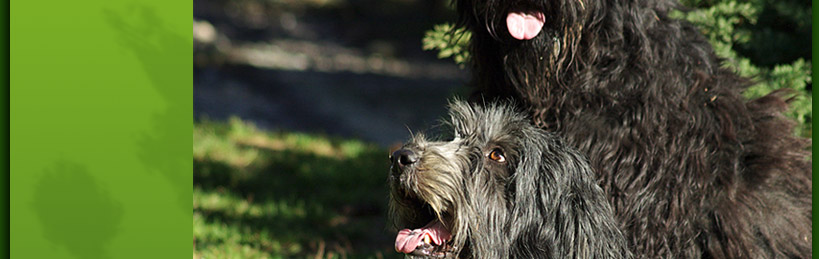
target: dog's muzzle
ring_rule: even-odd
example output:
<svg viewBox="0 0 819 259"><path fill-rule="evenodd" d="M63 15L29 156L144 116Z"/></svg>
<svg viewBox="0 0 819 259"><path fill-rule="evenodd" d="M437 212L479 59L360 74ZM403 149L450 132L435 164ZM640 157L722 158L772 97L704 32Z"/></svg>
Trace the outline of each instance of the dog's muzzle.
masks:
<svg viewBox="0 0 819 259"><path fill-rule="evenodd" d="M395 247L396 251L409 255L411 257L417 256L427 258L449 258L454 257L453 252L457 250L451 243L452 235L450 230L437 218L428 212L430 205L419 205L418 209L428 214L426 218L431 219L425 226L421 227L416 226L412 229L408 228L400 230L396 237ZM409 203L417 203L426 204L426 202L420 199L415 192L412 181L416 180L414 174L420 165L421 152L406 148L402 148L394 152L390 155L391 167L391 181L393 181L393 191L397 192L405 199L415 200ZM407 198L406 194L413 198Z"/></svg>

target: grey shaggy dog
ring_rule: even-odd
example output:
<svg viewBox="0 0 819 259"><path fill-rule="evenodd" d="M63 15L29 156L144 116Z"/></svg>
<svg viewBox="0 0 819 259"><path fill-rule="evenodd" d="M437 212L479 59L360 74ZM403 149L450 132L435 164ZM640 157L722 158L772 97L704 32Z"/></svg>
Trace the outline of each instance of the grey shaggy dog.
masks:
<svg viewBox="0 0 819 259"><path fill-rule="evenodd" d="M393 223L400 231L396 240L396 251L407 253L410 257L515 258L631 258L625 239L618 228L611 208L602 189L595 182L595 177L586 158L577 151L567 145L556 135L535 127L529 118L515 111L510 105L494 104L479 106L456 101L450 104L451 128L455 136L449 141L436 141L419 134L391 155L392 165L389 181L391 189L391 206Z"/></svg>

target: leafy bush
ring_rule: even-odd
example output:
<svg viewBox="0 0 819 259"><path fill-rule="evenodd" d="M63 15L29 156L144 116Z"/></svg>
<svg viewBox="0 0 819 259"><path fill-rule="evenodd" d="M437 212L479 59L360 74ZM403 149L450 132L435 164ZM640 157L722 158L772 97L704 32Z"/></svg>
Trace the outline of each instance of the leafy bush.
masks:
<svg viewBox="0 0 819 259"><path fill-rule="evenodd" d="M743 94L749 98L759 97L778 89L793 89L794 94L790 109L786 114L801 124L796 130L797 134L807 137L811 136L812 105L811 56L811 3L807 1L793 0L754 0L748 1L726 0L682 0L682 4L691 9L684 12L674 12L671 17L685 19L699 27L710 42L719 56L725 59L724 66L734 69L741 75L755 79L757 84L746 90ZM441 24L428 31L423 40L425 50L437 50L440 58L453 58L457 64L463 65L469 56L466 45L470 37L469 33L462 30L453 30L453 24Z"/></svg>
<svg viewBox="0 0 819 259"><path fill-rule="evenodd" d="M423 40L423 50L439 50L438 57L442 59L452 57L456 63L463 67L464 63L468 60L469 56L466 46L471 37L471 33L463 29L455 29L453 24L447 23L443 24L435 25L433 29L426 32L426 34Z"/></svg>
<svg viewBox="0 0 819 259"><path fill-rule="evenodd" d="M745 91L744 95L749 98L759 97L778 89L793 89L795 94L787 115L799 122L802 126L797 128L797 134L807 137L811 137L812 102L811 87L811 11L810 2L791 0L756 0L739 2L735 0L708 1L704 0L683 0L683 4L694 9L687 12L679 12L672 15L687 20L698 26L708 39L719 56L726 59L724 65L734 69L741 75L755 79L758 83Z"/></svg>

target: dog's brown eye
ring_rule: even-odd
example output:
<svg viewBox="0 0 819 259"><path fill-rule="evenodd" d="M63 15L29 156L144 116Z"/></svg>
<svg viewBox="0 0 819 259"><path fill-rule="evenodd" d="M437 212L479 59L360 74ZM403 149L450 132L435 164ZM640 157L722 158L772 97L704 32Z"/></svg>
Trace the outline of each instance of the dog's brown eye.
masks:
<svg viewBox="0 0 819 259"><path fill-rule="evenodd" d="M505 156L502 150L498 148L494 148L488 155L488 158L496 162L497 162L501 163L506 161Z"/></svg>

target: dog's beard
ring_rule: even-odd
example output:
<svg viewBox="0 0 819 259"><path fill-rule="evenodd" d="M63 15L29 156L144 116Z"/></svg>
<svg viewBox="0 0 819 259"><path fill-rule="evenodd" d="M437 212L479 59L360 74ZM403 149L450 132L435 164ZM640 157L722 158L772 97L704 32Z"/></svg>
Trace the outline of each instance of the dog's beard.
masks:
<svg viewBox="0 0 819 259"><path fill-rule="evenodd" d="M483 80L477 84L486 84L483 88L492 89L501 85L510 85L517 89L516 93L525 96L518 96L528 104L539 104L555 95L559 95L575 86L568 84L576 76L578 69L587 64L579 64L578 50L581 44L584 28L594 4L587 0L545 1L517 1L513 3L497 0L475 1L455 1L459 8L461 24L473 33L470 43L470 51L474 53L472 61L473 69L482 73L501 70L503 75L492 80ZM546 104L543 109L548 109L551 104ZM534 26L541 28L530 28Z"/></svg>

